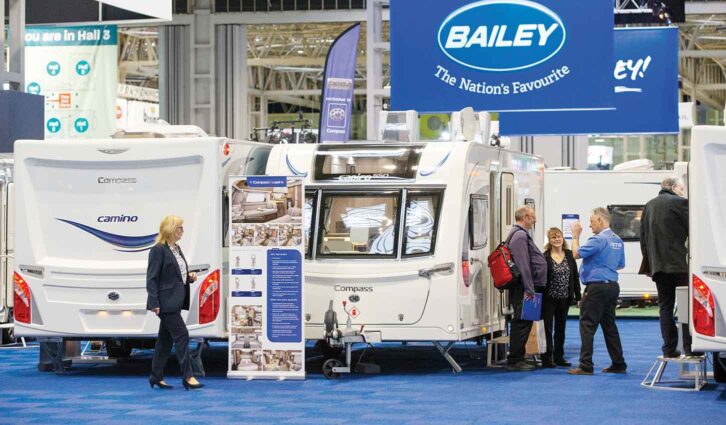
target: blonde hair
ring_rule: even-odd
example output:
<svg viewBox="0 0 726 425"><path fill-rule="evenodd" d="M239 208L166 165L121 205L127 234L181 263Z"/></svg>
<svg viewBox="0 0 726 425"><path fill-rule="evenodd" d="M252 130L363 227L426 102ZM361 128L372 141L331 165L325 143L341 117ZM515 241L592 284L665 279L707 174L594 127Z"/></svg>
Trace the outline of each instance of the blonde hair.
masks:
<svg viewBox="0 0 726 425"><path fill-rule="evenodd" d="M563 244L562 246L563 250L568 248L567 243L564 237L562 230L556 227L552 227L547 231L547 235L548 241L545 245L544 248L545 251L550 251L552 247L549 241L550 239L558 234L563 238Z"/></svg>
<svg viewBox="0 0 726 425"><path fill-rule="evenodd" d="M169 244L173 243L173 236L177 228L183 224L183 219L177 216L173 215L168 215L162 219L159 228L159 232L156 238L156 244Z"/></svg>

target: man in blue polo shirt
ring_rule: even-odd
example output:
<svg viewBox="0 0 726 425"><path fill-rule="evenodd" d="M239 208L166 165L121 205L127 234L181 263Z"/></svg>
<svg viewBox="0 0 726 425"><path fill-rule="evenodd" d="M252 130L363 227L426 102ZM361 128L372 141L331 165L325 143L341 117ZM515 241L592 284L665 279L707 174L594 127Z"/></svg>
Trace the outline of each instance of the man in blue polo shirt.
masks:
<svg viewBox="0 0 726 425"><path fill-rule="evenodd" d="M613 363L602 371L608 373L625 373L627 368L615 319L615 311L619 294L618 271L625 267L624 243L609 227L610 216L606 208L595 208L590 218L590 227L594 235L583 245L579 247L579 237L583 228L578 221L572 227L572 250L575 257L583 259L580 275L582 283L586 286L581 303L580 320L581 350L579 367L571 369L567 372L574 375L593 375L593 340L599 324L602 328L608 352Z"/></svg>

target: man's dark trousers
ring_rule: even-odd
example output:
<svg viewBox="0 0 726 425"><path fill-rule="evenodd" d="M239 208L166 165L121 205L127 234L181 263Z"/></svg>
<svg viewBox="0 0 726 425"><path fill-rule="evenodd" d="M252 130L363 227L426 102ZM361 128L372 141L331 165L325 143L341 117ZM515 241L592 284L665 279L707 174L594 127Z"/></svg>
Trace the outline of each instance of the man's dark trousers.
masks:
<svg viewBox="0 0 726 425"><path fill-rule="evenodd" d="M614 367L619 368L626 368L621 342L615 320L615 312L619 291L619 284L612 283L591 283L587 285L582 300L580 315L581 350L580 361L580 368L587 371L593 371L592 357L593 353L593 341L598 325L602 327L607 349Z"/></svg>
<svg viewBox="0 0 726 425"><path fill-rule="evenodd" d="M515 364L520 361L523 361L525 356L525 348L532 326L533 322L521 319L524 291L523 284L519 284L509 290L509 294L510 302L513 307L514 313L510 326L510 340L509 355L507 361L508 364Z"/></svg>
<svg viewBox="0 0 726 425"><path fill-rule="evenodd" d="M677 349L678 339L677 329L675 325L674 315L675 295L677 287L688 286L688 273L666 273L658 272L653 277L657 287L659 308L660 325L663 342L662 349L663 353L667 355L674 353ZM690 354L691 350L691 336L687 326L682 325L683 337L683 347L686 354Z"/></svg>

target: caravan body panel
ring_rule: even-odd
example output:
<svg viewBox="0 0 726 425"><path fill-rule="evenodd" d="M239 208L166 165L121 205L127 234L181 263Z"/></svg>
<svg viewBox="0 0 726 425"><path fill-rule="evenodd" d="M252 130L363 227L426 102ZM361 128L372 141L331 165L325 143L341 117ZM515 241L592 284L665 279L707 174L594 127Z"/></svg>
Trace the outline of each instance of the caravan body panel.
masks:
<svg viewBox="0 0 726 425"><path fill-rule="evenodd" d="M580 243L584 243L592 234L589 224L590 212L597 207L606 207L611 213L611 229L622 238L625 244L626 267L619 271L620 298L629 299L648 299L657 297L657 292L654 282L647 276L638 274L642 259L640 244L640 217L645 204L659 194L661 181L668 177L675 177L674 171L589 171L545 170L545 231L543 243L546 243L546 229L557 227L563 230L562 214L578 214L583 227ZM566 241L571 246L571 238Z"/></svg>
<svg viewBox="0 0 726 425"><path fill-rule="evenodd" d="M251 144L234 144L224 138L194 138L184 139L150 139L55 141L19 141L16 145L16 271L29 287L32 307L30 323L16 323L16 334L20 336L107 337L154 337L158 330L158 318L146 309L146 271L148 250L153 244L161 219L170 213L184 218L185 235L180 243L191 270L197 270L197 281L191 285L191 303L189 312L182 312L192 337L224 337L226 324L224 301L214 322L199 324L199 288L204 279L223 268L223 248L222 192L230 164L254 164ZM219 290L226 294L223 274L222 284Z"/></svg>
<svg viewBox="0 0 726 425"><path fill-rule="evenodd" d="M692 347L693 351L726 352L726 239L722 236L726 228L726 150L726 127L697 126L692 130L691 147L691 161L689 165L689 221L690 272L691 276L689 292L690 322L690 330L693 338ZM701 304L708 312L713 320L712 335L703 334L695 325L696 304ZM710 291L710 298L698 300L694 279L700 279Z"/></svg>

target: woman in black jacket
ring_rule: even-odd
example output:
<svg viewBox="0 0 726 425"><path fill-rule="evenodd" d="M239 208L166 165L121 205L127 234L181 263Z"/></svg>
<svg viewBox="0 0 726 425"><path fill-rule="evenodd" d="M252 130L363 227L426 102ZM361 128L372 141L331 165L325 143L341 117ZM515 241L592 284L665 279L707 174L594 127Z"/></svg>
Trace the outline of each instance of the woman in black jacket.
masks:
<svg viewBox="0 0 726 425"><path fill-rule="evenodd" d="M183 378L182 383L186 390L200 388L204 386L194 378L189 355L189 333L185 322L180 311L189 309L190 289L189 285L197 279L195 273L189 272L187 262L178 244L184 232L183 221L180 217L169 215L162 220L155 245L150 249L147 270L147 309L155 313L161 319L152 362L152 371L148 381L153 389L154 385L162 389L172 389L173 387L164 381L164 368L170 354L173 342Z"/></svg>
<svg viewBox="0 0 726 425"><path fill-rule="evenodd" d="M566 323L569 307L577 303L581 299L579 276L577 265L571 250L567 249L567 245L562 232L559 228L552 228L547 231L548 242L545 246L544 253L548 268L546 289L543 298L542 317L544 321L546 338L547 351L542 358L543 367L570 366L572 365L564 359L564 346ZM553 326L554 328L554 342L553 339Z"/></svg>

